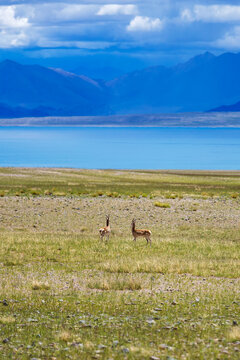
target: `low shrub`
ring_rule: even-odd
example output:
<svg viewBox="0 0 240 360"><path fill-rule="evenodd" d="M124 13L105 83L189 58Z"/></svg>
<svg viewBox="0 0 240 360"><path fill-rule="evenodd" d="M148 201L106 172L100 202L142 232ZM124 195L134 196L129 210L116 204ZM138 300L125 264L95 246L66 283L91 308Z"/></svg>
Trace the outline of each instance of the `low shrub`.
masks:
<svg viewBox="0 0 240 360"><path fill-rule="evenodd" d="M131 194L130 193L130 198L139 198L139 195L135 193Z"/></svg>
<svg viewBox="0 0 240 360"><path fill-rule="evenodd" d="M198 209L198 208L193 206L193 207L190 208L190 211L197 211Z"/></svg>
<svg viewBox="0 0 240 360"><path fill-rule="evenodd" d="M176 194L168 194L164 197L167 199L175 199L179 196Z"/></svg>
<svg viewBox="0 0 240 360"><path fill-rule="evenodd" d="M80 230L82 233L87 231L88 229L88 228L83 226L83 227L80 228Z"/></svg>
<svg viewBox="0 0 240 360"><path fill-rule="evenodd" d="M72 341L73 337L73 335L68 331L63 331L59 334L58 339L59 340L63 342L67 342Z"/></svg>
<svg viewBox="0 0 240 360"><path fill-rule="evenodd" d="M3 316L1 317L0 318L0 324L8 325L11 324L15 323L16 319L14 317L10 316Z"/></svg>
<svg viewBox="0 0 240 360"><path fill-rule="evenodd" d="M229 340L234 342L235 341L239 341L240 339L240 327L236 326L232 328L229 332L228 336Z"/></svg>
<svg viewBox="0 0 240 360"><path fill-rule="evenodd" d="M115 198L120 197L119 193L115 192L108 192L107 191L106 196Z"/></svg>
<svg viewBox="0 0 240 360"><path fill-rule="evenodd" d="M66 193L64 192L54 192L54 194L52 195L61 197L66 196Z"/></svg>
<svg viewBox="0 0 240 360"><path fill-rule="evenodd" d="M97 195L101 197L102 195L103 197L104 193L102 190L98 190L100 191L97 191Z"/></svg>
<svg viewBox="0 0 240 360"><path fill-rule="evenodd" d="M39 189L30 189L30 191L29 191L32 196L39 196L41 193Z"/></svg>
<svg viewBox="0 0 240 360"><path fill-rule="evenodd" d="M47 283L40 282L38 281L34 281L32 284L32 290L49 290L50 288L49 284Z"/></svg>
<svg viewBox="0 0 240 360"><path fill-rule="evenodd" d="M155 201L154 206L162 208L170 208L171 207L170 204L166 203L156 202Z"/></svg>

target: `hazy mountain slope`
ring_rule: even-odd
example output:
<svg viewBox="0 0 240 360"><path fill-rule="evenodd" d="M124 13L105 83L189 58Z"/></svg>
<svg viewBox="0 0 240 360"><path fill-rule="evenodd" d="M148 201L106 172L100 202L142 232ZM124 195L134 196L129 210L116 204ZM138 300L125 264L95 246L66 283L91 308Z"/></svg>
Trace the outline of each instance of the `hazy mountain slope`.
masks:
<svg viewBox="0 0 240 360"><path fill-rule="evenodd" d="M240 97L240 54L226 54L216 57L210 53L206 53L198 56L183 64L171 68L157 67L145 69L141 71L128 74L107 84L111 98L111 103L113 110L117 113L142 113L200 111L206 111L211 108L227 103L236 102Z"/></svg>
<svg viewBox="0 0 240 360"><path fill-rule="evenodd" d="M124 73L123 71L117 68L112 67L108 66L102 67L98 67L98 66L94 68L83 66L79 66L73 70L73 73L80 75L84 74L85 75L93 79L101 79L107 81L117 78L123 75Z"/></svg>
<svg viewBox="0 0 240 360"><path fill-rule="evenodd" d="M131 73L109 82L107 84L110 102L113 112L119 113L136 112L136 113L143 112L144 108L149 109L156 103L162 102L164 91L171 70L165 67L158 67L153 67Z"/></svg>
<svg viewBox="0 0 240 360"><path fill-rule="evenodd" d="M210 110L210 112L240 112L240 101L232 105L223 105L221 106Z"/></svg>
<svg viewBox="0 0 240 360"><path fill-rule="evenodd" d="M55 110L50 108L42 107L41 106L33 109L30 109L22 107L12 107L8 105L4 104L0 104L0 118L8 118L27 117L38 117L49 116L53 115L56 111Z"/></svg>
<svg viewBox="0 0 240 360"><path fill-rule="evenodd" d="M36 65L29 66L20 64L10 61L5 61L0 64L0 102L8 105L12 107L35 108L40 106L49 107L55 109L57 113L62 112L66 114L76 114L80 115L93 114L101 114L107 112L106 108L104 90L95 82L87 78L53 69L46 68Z"/></svg>

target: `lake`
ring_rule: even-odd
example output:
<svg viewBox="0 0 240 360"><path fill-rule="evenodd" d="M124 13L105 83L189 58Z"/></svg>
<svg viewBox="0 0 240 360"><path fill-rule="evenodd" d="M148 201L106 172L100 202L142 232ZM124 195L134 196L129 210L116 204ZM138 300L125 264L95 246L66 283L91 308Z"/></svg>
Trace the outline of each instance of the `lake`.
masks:
<svg viewBox="0 0 240 360"><path fill-rule="evenodd" d="M66 127L0 127L0 166L39 167L64 167L98 169L177 169L236 170L240 170L240 128L234 128L136 128Z"/></svg>

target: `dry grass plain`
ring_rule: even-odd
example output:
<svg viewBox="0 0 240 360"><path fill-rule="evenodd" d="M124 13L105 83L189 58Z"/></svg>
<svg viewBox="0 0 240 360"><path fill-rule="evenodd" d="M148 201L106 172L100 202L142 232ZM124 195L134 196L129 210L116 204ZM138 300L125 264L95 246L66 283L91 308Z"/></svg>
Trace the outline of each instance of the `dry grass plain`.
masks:
<svg viewBox="0 0 240 360"><path fill-rule="evenodd" d="M7 359L166 359L239 359L240 354L240 172L185 172L99 171L60 169L24 169L2 168L0 172L0 358ZM132 240L130 226L133 216L137 219L137 226L150 228L152 232L152 246L146 246L145 239L138 239L136 245ZM106 212L110 214L112 233L109 242L101 242L98 235L98 228L104 225Z"/></svg>

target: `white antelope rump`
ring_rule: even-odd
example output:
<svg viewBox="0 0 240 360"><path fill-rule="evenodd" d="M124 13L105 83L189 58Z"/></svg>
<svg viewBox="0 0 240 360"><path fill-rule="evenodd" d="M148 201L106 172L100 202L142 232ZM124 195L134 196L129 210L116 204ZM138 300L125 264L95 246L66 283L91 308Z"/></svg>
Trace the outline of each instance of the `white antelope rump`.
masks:
<svg viewBox="0 0 240 360"><path fill-rule="evenodd" d="M136 241L137 237L144 237L146 240L148 245L149 242L151 246L151 234L152 234L150 230L146 229L136 229L135 226L135 222L136 222L134 218L132 221L132 234L134 239L132 240Z"/></svg>
<svg viewBox="0 0 240 360"><path fill-rule="evenodd" d="M106 215L106 226L102 228L99 229L100 237L102 241L105 235L108 241L109 239L109 237L111 232L110 225L109 217L110 216Z"/></svg>

